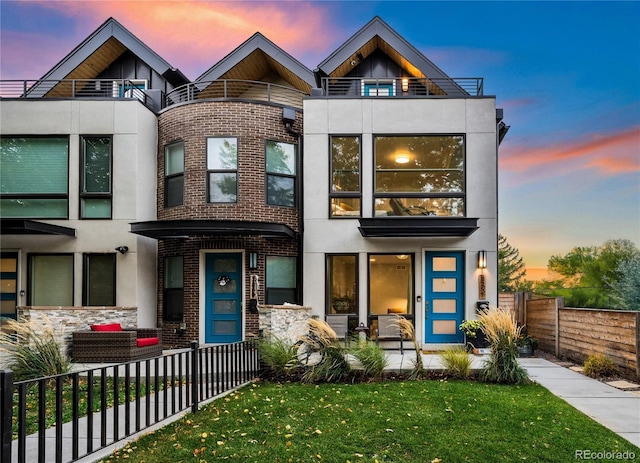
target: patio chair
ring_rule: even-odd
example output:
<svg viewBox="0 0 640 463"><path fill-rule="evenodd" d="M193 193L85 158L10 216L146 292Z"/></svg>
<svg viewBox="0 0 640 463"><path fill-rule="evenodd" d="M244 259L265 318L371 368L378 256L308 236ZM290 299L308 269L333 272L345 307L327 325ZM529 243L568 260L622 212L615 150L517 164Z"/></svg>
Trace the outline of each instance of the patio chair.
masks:
<svg viewBox="0 0 640 463"><path fill-rule="evenodd" d="M335 331L338 340L342 340L348 343L348 323L349 319L348 315L327 314L326 317L326 321L329 326Z"/></svg>
<svg viewBox="0 0 640 463"><path fill-rule="evenodd" d="M399 343L401 355L403 352L403 339L400 327L398 323L398 315L378 315L378 327L376 331L376 342L385 341L398 341Z"/></svg>

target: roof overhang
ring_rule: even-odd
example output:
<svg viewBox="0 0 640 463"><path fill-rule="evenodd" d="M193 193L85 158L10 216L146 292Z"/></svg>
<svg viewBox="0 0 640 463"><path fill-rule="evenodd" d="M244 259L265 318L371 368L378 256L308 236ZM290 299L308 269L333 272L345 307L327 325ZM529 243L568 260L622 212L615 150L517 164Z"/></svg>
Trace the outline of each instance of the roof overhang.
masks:
<svg viewBox="0 0 640 463"><path fill-rule="evenodd" d="M359 231L363 237L462 237L469 236L478 229L477 222L478 218L454 217L401 217L397 218L363 218L359 219L360 224Z"/></svg>
<svg viewBox="0 0 640 463"><path fill-rule="evenodd" d="M239 236L256 235L266 237L273 237L296 238L296 232L287 225L276 223L247 221L203 220L194 219L194 220L164 220L132 223L130 232L155 239L184 239L199 236L227 236L232 235Z"/></svg>
<svg viewBox="0 0 640 463"><path fill-rule="evenodd" d="M58 235L76 237L76 229L27 219L2 219L0 222L0 233L3 235L25 235L29 234L34 235Z"/></svg>

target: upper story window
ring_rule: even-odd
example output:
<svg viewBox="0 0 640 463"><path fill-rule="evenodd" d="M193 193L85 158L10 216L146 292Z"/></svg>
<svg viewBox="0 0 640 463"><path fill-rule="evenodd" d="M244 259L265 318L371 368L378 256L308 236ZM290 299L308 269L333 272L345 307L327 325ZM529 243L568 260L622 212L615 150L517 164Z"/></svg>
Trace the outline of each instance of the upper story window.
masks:
<svg viewBox="0 0 640 463"><path fill-rule="evenodd" d="M165 167L164 190L164 206L165 208L183 205L184 191L184 142L178 142L165 146Z"/></svg>
<svg viewBox="0 0 640 463"><path fill-rule="evenodd" d="M331 136L331 166L330 217L361 217L361 183L360 136Z"/></svg>
<svg viewBox="0 0 640 463"><path fill-rule="evenodd" d="M238 143L237 138L229 137L222 138L207 138L207 148L208 202L215 203L235 203L238 199L238 155L237 157Z"/></svg>
<svg viewBox="0 0 640 463"><path fill-rule="evenodd" d="M296 202L297 157L295 144L266 140L267 204L271 205L291 207L295 207Z"/></svg>
<svg viewBox="0 0 640 463"><path fill-rule="evenodd" d="M80 218L85 219L110 219L112 215L112 137L81 137L81 155L82 159L81 168L80 209Z"/></svg>
<svg viewBox="0 0 640 463"><path fill-rule="evenodd" d="M362 96L396 96L396 85L394 79L373 79L371 80L362 80Z"/></svg>
<svg viewBox="0 0 640 463"><path fill-rule="evenodd" d="M144 102L144 92L147 88L147 80L143 79L122 79L124 80L113 81L113 97L136 98Z"/></svg>
<svg viewBox="0 0 640 463"><path fill-rule="evenodd" d="M0 181L0 209L2 218L68 218L68 204L69 200L68 189L69 140L68 136L60 137L9 137L0 138L0 163L2 170Z"/></svg>
<svg viewBox="0 0 640 463"><path fill-rule="evenodd" d="M465 162L464 135L422 135L420 136L374 136L375 177L374 182L374 203L376 215L403 216L465 216Z"/></svg>

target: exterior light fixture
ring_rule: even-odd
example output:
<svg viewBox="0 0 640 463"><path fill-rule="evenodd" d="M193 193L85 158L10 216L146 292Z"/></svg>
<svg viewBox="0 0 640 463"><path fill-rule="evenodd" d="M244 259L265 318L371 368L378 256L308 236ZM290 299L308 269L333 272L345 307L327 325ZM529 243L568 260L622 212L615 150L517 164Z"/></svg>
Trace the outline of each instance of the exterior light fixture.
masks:
<svg viewBox="0 0 640 463"><path fill-rule="evenodd" d="M410 157L409 154L403 153L398 153L400 154L396 154L394 159L397 164L406 164L410 161Z"/></svg>
<svg viewBox="0 0 640 463"><path fill-rule="evenodd" d="M258 268L258 255L256 252L253 252L249 253L249 267L252 271Z"/></svg>
<svg viewBox="0 0 640 463"><path fill-rule="evenodd" d="M478 254L478 269L486 269L487 267L487 252L483 250L480 250Z"/></svg>
<svg viewBox="0 0 640 463"><path fill-rule="evenodd" d="M401 260L405 260L409 258L409 255L404 254L396 255L397 259Z"/></svg>
<svg viewBox="0 0 640 463"><path fill-rule="evenodd" d="M402 78L402 91L404 92L408 92L409 84L408 78Z"/></svg>
<svg viewBox="0 0 640 463"><path fill-rule="evenodd" d="M123 254L127 253L129 249L128 246L119 246L114 249L122 254Z"/></svg>

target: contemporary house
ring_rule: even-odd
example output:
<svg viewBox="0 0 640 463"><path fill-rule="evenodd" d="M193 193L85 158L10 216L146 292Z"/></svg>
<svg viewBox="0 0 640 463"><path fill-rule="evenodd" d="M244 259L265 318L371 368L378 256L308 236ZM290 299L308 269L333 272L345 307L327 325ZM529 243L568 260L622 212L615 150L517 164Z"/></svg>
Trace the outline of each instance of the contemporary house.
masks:
<svg viewBox="0 0 640 463"><path fill-rule="evenodd" d="M312 71L258 32L192 82L111 18L39 81L0 83L0 163L2 315L15 317L17 311L50 313L63 324L71 313L83 321L121 317L140 326L162 326L165 347L184 347L194 338L203 343L234 342L258 333L259 307L289 303L310 306L314 315L347 314L352 328L362 324L374 332L380 314L401 314L413 321L421 344L432 346L464 342L457 324L474 315L478 301L497 302L497 148L507 130L493 96L484 96L482 79L452 79L376 16Z"/></svg>

